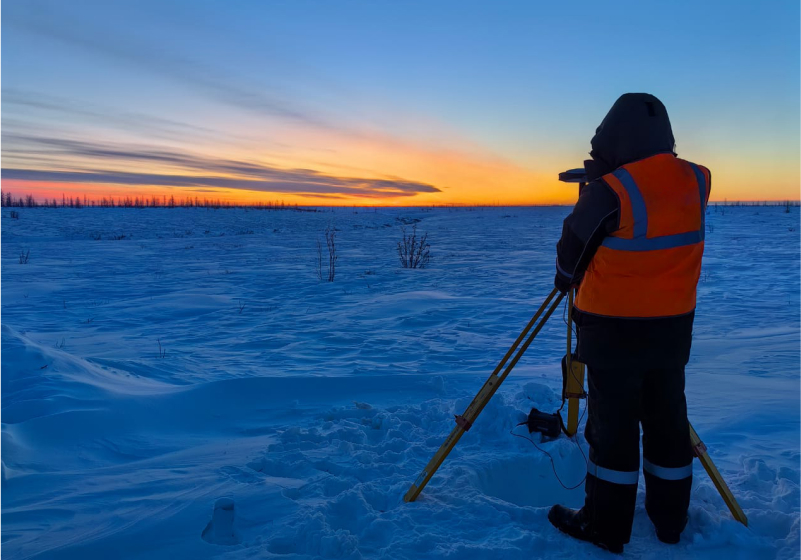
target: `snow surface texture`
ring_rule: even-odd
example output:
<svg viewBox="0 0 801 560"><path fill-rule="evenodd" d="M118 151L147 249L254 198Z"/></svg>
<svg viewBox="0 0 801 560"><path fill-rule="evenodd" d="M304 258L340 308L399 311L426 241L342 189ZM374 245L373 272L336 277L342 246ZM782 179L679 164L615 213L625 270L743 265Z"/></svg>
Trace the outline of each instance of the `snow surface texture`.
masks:
<svg viewBox="0 0 801 560"><path fill-rule="evenodd" d="M498 361L552 287L555 246L567 208L493 209L270 211L183 209L19 209L19 220L2 217L2 558L49 558L313 558L484 559L610 557L607 553L558 533L546 520L547 508L556 502L578 507L583 502L583 487L567 492L556 481L547 457L510 432L532 406L548 411L557 407L565 329L560 309L419 498L411 505L401 499ZM799 217L798 208L727 208L724 214L711 208L692 358L686 375L690 418L750 520L749 529L734 521L700 464L696 462L689 524L678 546L660 544L644 512L642 490L627 556L646 558L799 558ZM427 270L402 270L395 251L401 224L414 222L430 237L432 260ZM580 482L585 471L581 437L543 443L567 486ZM334 283L317 280L316 241L329 224L336 226L339 257ZM28 264L19 264L20 250L30 251Z"/></svg>

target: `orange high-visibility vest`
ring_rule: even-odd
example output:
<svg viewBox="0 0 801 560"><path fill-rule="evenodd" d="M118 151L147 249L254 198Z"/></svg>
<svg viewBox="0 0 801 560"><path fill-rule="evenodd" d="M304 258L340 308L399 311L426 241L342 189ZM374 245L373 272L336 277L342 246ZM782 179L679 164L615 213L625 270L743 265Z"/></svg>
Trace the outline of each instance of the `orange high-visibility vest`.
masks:
<svg viewBox="0 0 801 560"><path fill-rule="evenodd" d="M616 194L620 202L619 229L604 239L590 263L578 290L575 307L584 312L611 317L644 318L676 316L694 311L696 304L696 289L700 273L704 242L705 215L710 185L710 172L706 168L678 158L671 154L659 154L623 166L601 178Z"/></svg>

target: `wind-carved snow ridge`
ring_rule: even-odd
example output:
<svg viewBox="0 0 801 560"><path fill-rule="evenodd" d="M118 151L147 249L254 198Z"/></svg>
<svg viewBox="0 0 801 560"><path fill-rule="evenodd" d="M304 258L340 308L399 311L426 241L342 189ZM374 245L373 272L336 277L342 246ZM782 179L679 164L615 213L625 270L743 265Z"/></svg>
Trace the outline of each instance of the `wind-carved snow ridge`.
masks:
<svg viewBox="0 0 801 560"><path fill-rule="evenodd" d="M579 483L586 472L584 436L537 443L555 463L533 446L520 423L532 407L549 412L559 407L565 329L560 308L414 504L402 498L517 335L552 288L554 249L567 208L446 209L337 209L318 212L182 209L19 209L20 220L2 219L2 466L3 559L345 558L350 559L451 559L608 558L608 553L560 534L546 520L551 504L582 505L583 487L568 491L557 482L553 468L567 487ZM624 555L632 558L793 559L799 557L799 402L801 257L798 208L727 208L724 214L710 209L691 359L686 380L689 417L750 521L747 529L733 519L699 462L695 464L689 524L677 546L660 544L644 511L642 482L632 536ZM426 270L401 269L396 256L401 224L415 220L431 244L432 259ZM320 282L315 270L316 238L329 225L336 227L339 256L335 282ZM31 250L28 264L19 264L20 250Z"/></svg>

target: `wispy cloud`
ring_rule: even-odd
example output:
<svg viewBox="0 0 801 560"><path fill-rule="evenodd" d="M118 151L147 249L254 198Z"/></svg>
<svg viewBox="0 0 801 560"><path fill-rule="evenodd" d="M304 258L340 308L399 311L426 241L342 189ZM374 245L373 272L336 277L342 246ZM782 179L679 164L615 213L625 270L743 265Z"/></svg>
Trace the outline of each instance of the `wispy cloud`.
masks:
<svg viewBox="0 0 801 560"><path fill-rule="evenodd" d="M393 177L373 178L333 176L311 169L285 169L257 162L232 159L212 158L183 152L118 145L104 145L68 139L16 134L5 134L4 139L4 152L32 157L40 156L40 161L50 160L52 166L48 169L3 168L2 179L48 182L97 183L124 185L178 187L201 187L309 195L316 194L368 197L404 197L422 193L441 192L438 188L430 184ZM177 173L159 173L117 170L123 161L174 169ZM63 158L67 166L59 165Z"/></svg>
<svg viewBox="0 0 801 560"><path fill-rule="evenodd" d="M47 138L29 135L3 134L4 151L42 157L64 156L74 169L75 162L88 162L79 171L3 169L3 178L43 181L58 181L121 184L125 185L206 186L267 192L300 193L333 193L366 196L407 196L419 193L441 192L435 186L424 183L394 178L375 179L331 176L312 169L285 169L260 163L240 160L212 158L176 151L143 148L135 146L110 146L59 138ZM128 161L165 166L194 173L188 174L132 173L107 170L123 161Z"/></svg>
<svg viewBox="0 0 801 560"><path fill-rule="evenodd" d="M316 195L334 195L373 198L407 197L422 193L440 192L436 187L422 183L397 179L382 179L354 178L327 176L311 170L294 170L292 180L273 179L269 180L243 179L228 177L135 173L112 171L70 172L17 169L2 169L2 179L6 179L39 182L53 182L148 186L175 187L204 187L218 189L235 189L260 192L283 193L311 196Z"/></svg>
<svg viewBox="0 0 801 560"><path fill-rule="evenodd" d="M216 101L238 109L266 116L277 117L323 129L342 131L342 126L337 125L318 113L299 105L277 88L272 89L249 87L240 79L219 68L214 68L191 58L170 52L161 46L139 41L118 33L111 36L101 28L91 27L79 20L74 20L61 10L61 4L48 4L46 10L36 2L29 2L3 13L6 24L73 47L77 47L120 63L125 63L150 73L172 81L182 83Z"/></svg>
<svg viewBox="0 0 801 560"><path fill-rule="evenodd" d="M279 52L271 58L251 29L251 39L230 43L199 38L197 33L179 37L147 27L144 8L137 20L145 26L140 34L134 21L121 24L114 9L80 18L81 11L55 1L27 0L2 11L12 38L33 39L42 53L58 51L51 64L42 61L28 69L25 82L15 82L11 89L4 89L3 178L28 181L224 189L285 193L319 197L402 197L442 193L437 199L463 192L475 197L508 185L521 190L531 183L531 173L475 144L433 118L417 116L427 134L403 135L404 126L377 126L359 104L365 93L318 87L321 81L335 80L330 72L319 72L320 66L303 67L303 58ZM74 78L54 74L37 88L36 72L46 74L62 63L77 70ZM403 114L387 111L393 122L406 122ZM116 97L115 87L133 88ZM265 50L254 53L246 48L252 44ZM70 84L65 88L51 87L60 83ZM95 81L102 86L93 91Z"/></svg>
<svg viewBox="0 0 801 560"><path fill-rule="evenodd" d="M188 123L134 111L122 110L112 107L104 107L68 99L63 97L10 87L3 87L2 94L4 117L4 130L28 130L46 122L52 127L52 116L83 124L87 122L114 130L123 130L144 135L150 138L155 137L177 140L184 140L190 135L194 138L201 137L217 141L252 142L252 139L192 123Z"/></svg>

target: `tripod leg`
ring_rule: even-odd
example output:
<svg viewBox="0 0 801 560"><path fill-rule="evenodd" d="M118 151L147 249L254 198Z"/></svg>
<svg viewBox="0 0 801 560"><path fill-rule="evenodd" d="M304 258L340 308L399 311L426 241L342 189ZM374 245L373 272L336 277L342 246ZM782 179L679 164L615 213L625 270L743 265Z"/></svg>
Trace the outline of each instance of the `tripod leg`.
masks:
<svg viewBox="0 0 801 560"><path fill-rule="evenodd" d="M571 288L568 292L567 333L567 343L566 366L563 372L564 379L563 392L563 404L566 397L568 404L568 419L565 431L567 436L571 437L577 433L579 418L579 399L585 398L584 386L585 368L585 364L573 359L572 340L572 322L573 300L574 290Z"/></svg>
<svg viewBox="0 0 801 560"><path fill-rule="evenodd" d="M454 447L464 433L469 430L473 423L497 390L500 385L508 375L559 304L563 296L561 295L556 299L512 360L506 367L500 377L498 374L517 347L528 331L557 292L555 289L547 299L498 365L467 408L463 415L455 417L457 424L449 435L404 496L404 501L409 502L414 501Z"/></svg>
<svg viewBox="0 0 801 560"><path fill-rule="evenodd" d="M558 291L554 288L552 291L520 334L496 367L493 372L492 375L499 373L509 358L517 348L520 343L525 337L541 315Z"/></svg>
<svg viewBox="0 0 801 560"><path fill-rule="evenodd" d="M695 454L699 459L731 512L734 518L746 526L748 525L747 517L742 510L708 454L705 446L690 423L689 427L690 431L691 444Z"/></svg>

